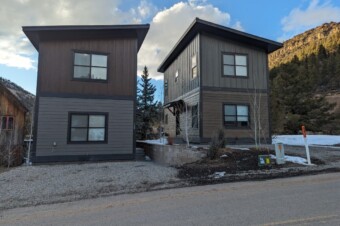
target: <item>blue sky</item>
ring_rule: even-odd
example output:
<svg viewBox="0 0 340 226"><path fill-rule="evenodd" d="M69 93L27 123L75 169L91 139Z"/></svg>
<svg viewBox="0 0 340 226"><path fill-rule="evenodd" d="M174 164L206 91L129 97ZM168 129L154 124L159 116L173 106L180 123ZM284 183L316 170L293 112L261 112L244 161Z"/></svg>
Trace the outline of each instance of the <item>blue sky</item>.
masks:
<svg viewBox="0 0 340 226"><path fill-rule="evenodd" d="M37 59L38 54L21 31L21 26L34 25L43 25L124 24L149 23L151 28L138 55L138 74L140 74L144 65L148 66L151 77L155 78L154 84L160 89L162 85L162 74L156 72L157 67L192 21L197 17L263 37L278 41L283 41L292 37L297 34L326 22L334 21L340 22L340 0L211 0L193 0L187 1L165 0L145 0L139 1L131 0L7 0L2 0L2 5L0 9L0 76L10 80L16 83L34 94L36 89ZM157 92L156 99L160 98L162 92Z"/></svg>

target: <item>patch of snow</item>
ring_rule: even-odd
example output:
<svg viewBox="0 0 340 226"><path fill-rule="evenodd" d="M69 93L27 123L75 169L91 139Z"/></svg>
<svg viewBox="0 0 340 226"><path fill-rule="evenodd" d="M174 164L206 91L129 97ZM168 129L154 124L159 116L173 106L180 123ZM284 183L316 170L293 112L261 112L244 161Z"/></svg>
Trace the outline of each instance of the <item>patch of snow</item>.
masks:
<svg viewBox="0 0 340 226"><path fill-rule="evenodd" d="M224 176L226 172L224 171L220 172L216 172L210 176L213 177L215 179L216 179L220 178Z"/></svg>
<svg viewBox="0 0 340 226"><path fill-rule="evenodd" d="M251 149L247 148L237 147L233 147L230 149L238 150L242 150L247 151Z"/></svg>
<svg viewBox="0 0 340 226"><path fill-rule="evenodd" d="M225 154L224 154L219 157L221 158L227 158L229 156Z"/></svg>
<svg viewBox="0 0 340 226"><path fill-rule="evenodd" d="M340 136L338 135L307 135L307 143L311 145L333 145L340 144ZM281 143L289 145L304 146L304 140L303 135L280 135L276 136L273 136L272 143L273 144L277 143Z"/></svg>
<svg viewBox="0 0 340 226"><path fill-rule="evenodd" d="M150 157L146 155L145 157L145 161L151 161L151 158Z"/></svg>
<svg viewBox="0 0 340 226"><path fill-rule="evenodd" d="M284 160L285 158L285 161L294 163L304 165L308 165L307 162L308 161L304 158L296 156L293 156L285 155ZM276 159L276 156L275 155L271 155L269 156L273 159Z"/></svg>
<svg viewBox="0 0 340 226"><path fill-rule="evenodd" d="M167 137L162 137L162 138L154 140L143 140L143 142L150 144L166 145L168 144L167 139Z"/></svg>

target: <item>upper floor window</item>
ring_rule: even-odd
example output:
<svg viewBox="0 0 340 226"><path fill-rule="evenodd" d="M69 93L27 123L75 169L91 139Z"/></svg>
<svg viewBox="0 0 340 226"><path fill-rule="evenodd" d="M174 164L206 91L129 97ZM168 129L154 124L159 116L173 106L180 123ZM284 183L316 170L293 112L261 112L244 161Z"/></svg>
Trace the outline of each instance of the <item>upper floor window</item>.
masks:
<svg viewBox="0 0 340 226"><path fill-rule="evenodd" d="M106 142L107 132L107 113L70 113L70 118L69 131L70 129L69 138L69 142Z"/></svg>
<svg viewBox="0 0 340 226"><path fill-rule="evenodd" d="M1 119L1 129L4 130L13 130L14 126L14 120L13 116L2 116Z"/></svg>
<svg viewBox="0 0 340 226"><path fill-rule="evenodd" d="M179 75L179 71L177 70L175 74L175 82L179 81L178 80Z"/></svg>
<svg viewBox="0 0 340 226"><path fill-rule="evenodd" d="M196 78L197 76L197 58L196 54L192 56L191 61L191 66L192 78Z"/></svg>
<svg viewBox="0 0 340 226"><path fill-rule="evenodd" d="M244 127L248 127L249 125L249 109L248 105L224 104L224 125L227 126Z"/></svg>
<svg viewBox="0 0 340 226"><path fill-rule="evenodd" d="M244 77L248 76L247 56L248 55L236 54L229 54L224 53L223 56L223 75L226 76L237 76Z"/></svg>
<svg viewBox="0 0 340 226"><path fill-rule="evenodd" d="M107 80L107 55L99 54L78 53L74 53L74 71L73 78L78 79L103 80Z"/></svg>
<svg viewBox="0 0 340 226"><path fill-rule="evenodd" d="M192 113L191 111L192 115L192 128L198 128L198 106L197 104L193 106L192 107Z"/></svg>

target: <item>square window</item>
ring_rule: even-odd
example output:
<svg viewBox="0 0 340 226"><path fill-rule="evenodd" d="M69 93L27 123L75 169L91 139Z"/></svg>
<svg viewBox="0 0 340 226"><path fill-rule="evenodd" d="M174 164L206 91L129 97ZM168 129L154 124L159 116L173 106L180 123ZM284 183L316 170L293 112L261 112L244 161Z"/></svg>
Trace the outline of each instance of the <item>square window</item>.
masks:
<svg viewBox="0 0 340 226"><path fill-rule="evenodd" d="M246 77L248 76L247 55L233 54L222 54L223 72L223 76L235 76Z"/></svg>
<svg viewBox="0 0 340 226"><path fill-rule="evenodd" d="M107 120L107 113L70 113L69 138L69 142L74 143L81 142L79 143L90 142L105 142L106 140L107 128L106 124Z"/></svg>
<svg viewBox="0 0 340 226"><path fill-rule="evenodd" d="M224 106L224 125L227 126L245 127L249 126L249 109L248 105L227 104L226 104Z"/></svg>
<svg viewBox="0 0 340 226"><path fill-rule="evenodd" d="M79 53L75 53L74 56L74 70L73 77L77 79L96 80L107 80L107 70L108 56L106 55L97 54Z"/></svg>

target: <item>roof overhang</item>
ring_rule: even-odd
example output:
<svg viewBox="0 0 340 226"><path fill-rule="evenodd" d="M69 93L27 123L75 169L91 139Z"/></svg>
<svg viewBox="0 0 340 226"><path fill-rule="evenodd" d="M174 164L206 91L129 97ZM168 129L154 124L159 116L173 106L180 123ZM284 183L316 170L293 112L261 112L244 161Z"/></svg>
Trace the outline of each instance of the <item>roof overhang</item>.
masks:
<svg viewBox="0 0 340 226"><path fill-rule="evenodd" d="M149 29L150 25L148 24L143 24L139 25L94 25L60 26L22 26L23 31L35 48L39 51L39 43L43 41L56 40L77 40L100 39L129 38L136 38L138 42L138 51L142 44Z"/></svg>
<svg viewBox="0 0 340 226"><path fill-rule="evenodd" d="M270 53L284 46L282 43L277 42L257 36L243 32L230 28L216 24L203 20L196 18L170 52L166 57L159 67L157 71L163 73L191 41L198 33L204 33L211 34L230 40L241 43L243 43L260 48L266 51L266 53Z"/></svg>
<svg viewBox="0 0 340 226"><path fill-rule="evenodd" d="M178 100L170 102L162 106L165 108L167 108L175 117L175 115L177 111L182 112L183 110L183 108L185 104L185 102L181 99L182 100Z"/></svg>

